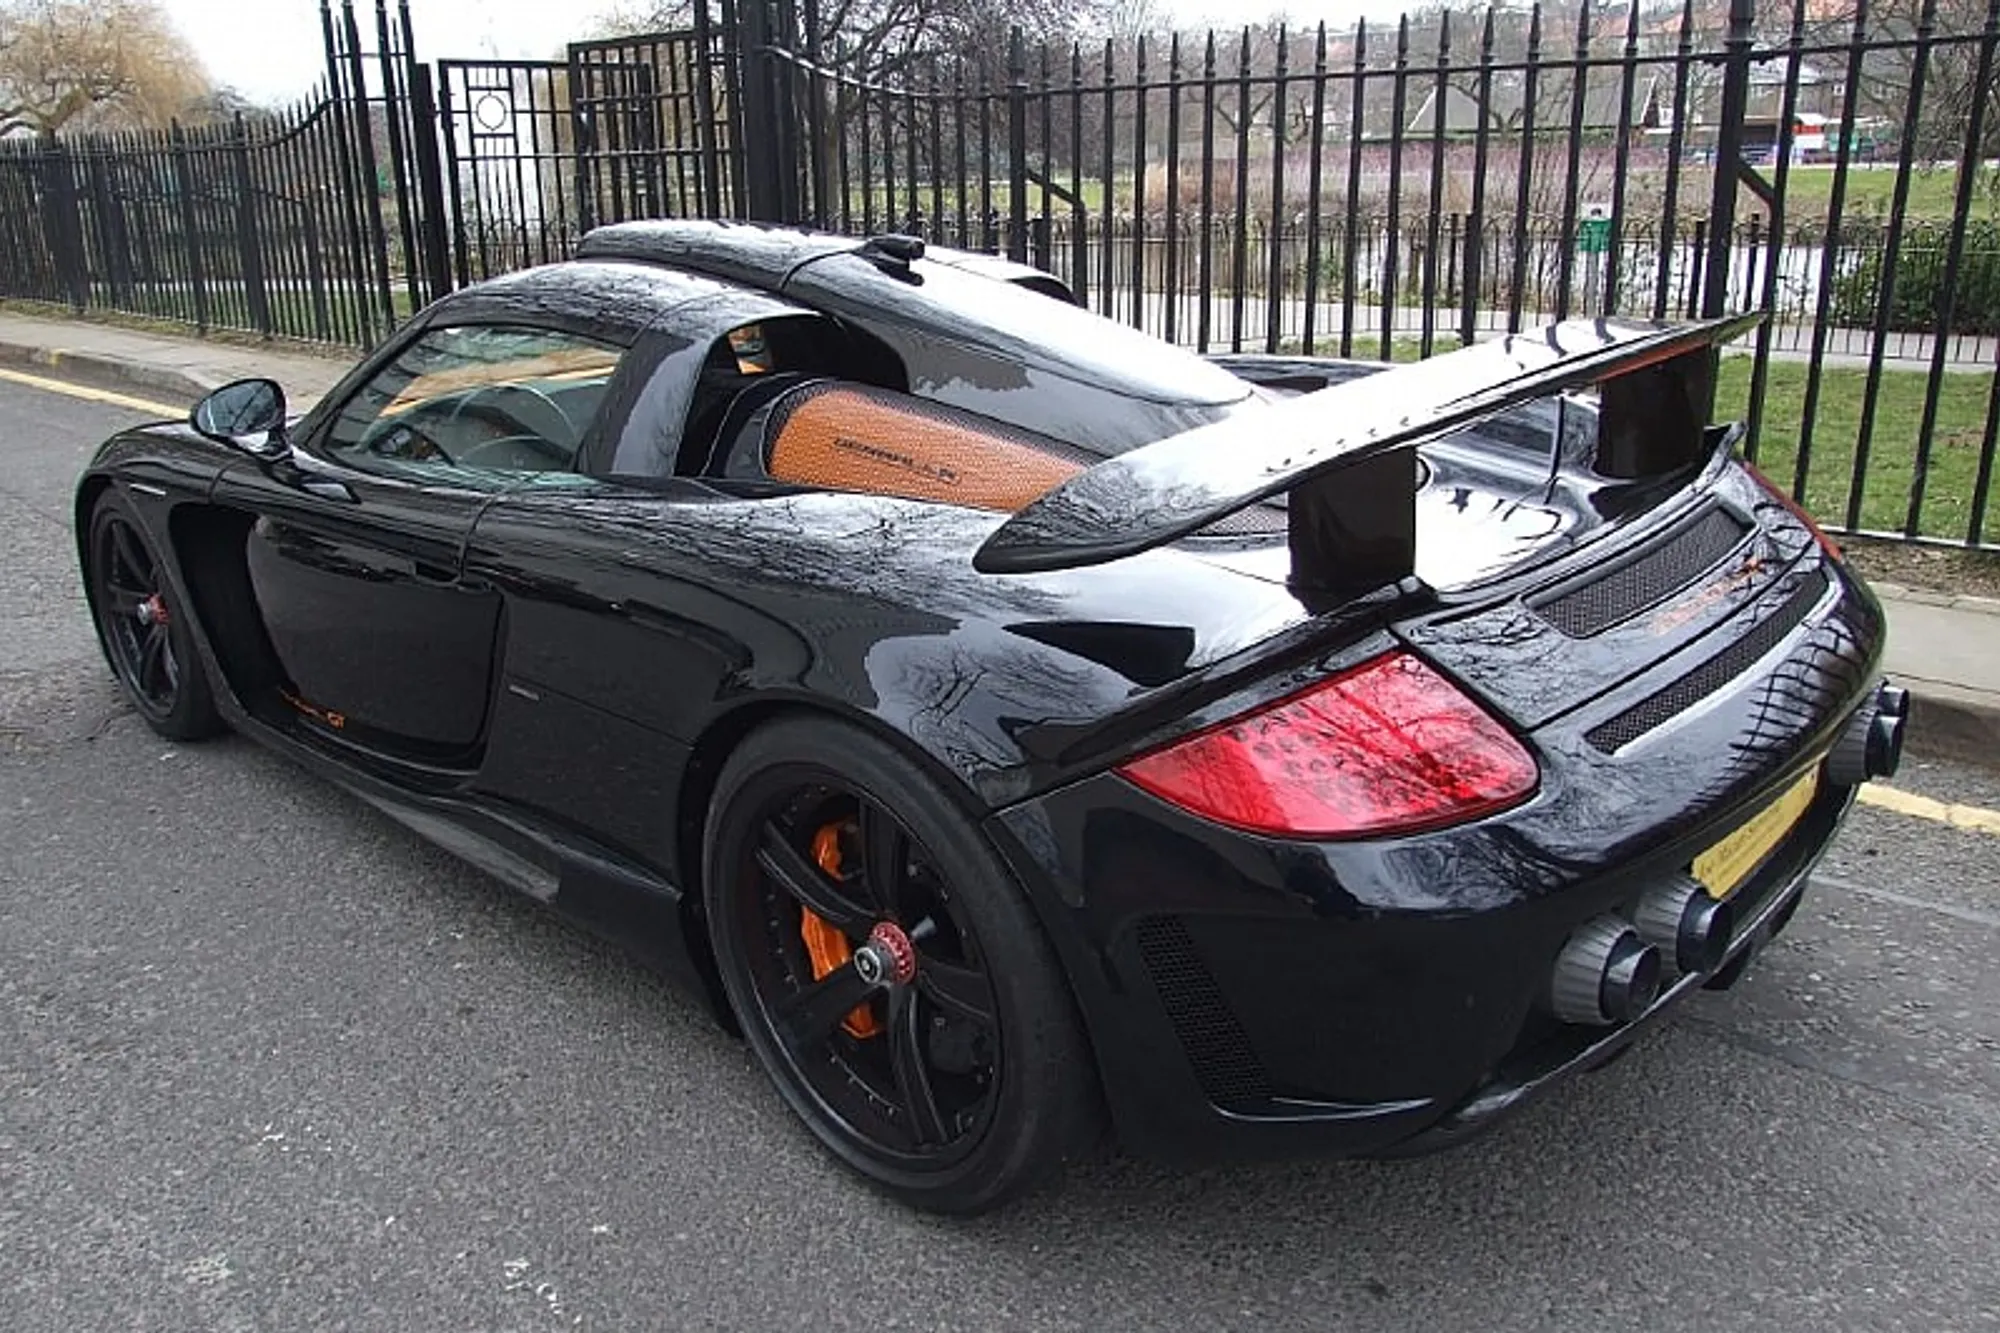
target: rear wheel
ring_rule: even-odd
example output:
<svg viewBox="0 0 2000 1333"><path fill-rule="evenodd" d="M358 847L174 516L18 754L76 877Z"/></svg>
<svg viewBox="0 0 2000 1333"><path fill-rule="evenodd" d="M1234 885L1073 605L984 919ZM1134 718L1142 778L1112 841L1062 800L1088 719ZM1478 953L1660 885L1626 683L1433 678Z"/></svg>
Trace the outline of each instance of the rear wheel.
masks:
<svg viewBox="0 0 2000 1333"><path fill-rule="evenodd" d="M857 1172L908 1203L936 1211L971 1214L1006 1201L1091 1142L1095 1121L1095 1079L1062 974L1020 889L977 829L915 766L866 732L829 720L798 717L751 734L725 766L712 803L705 852L705 902L722 980L750 1043L785 1098L823 1143Z"/></svg>
<svg viewBox="0 0 2000 1333"><path fill-rule="evenodd" d="M89 562L86 574L105 651L116 677L141 717L160 735L178 741L200 740L223 730L184 609L172 600L163 562L136 515L115 492L105 492L92 511L86 547Z"/></svg>

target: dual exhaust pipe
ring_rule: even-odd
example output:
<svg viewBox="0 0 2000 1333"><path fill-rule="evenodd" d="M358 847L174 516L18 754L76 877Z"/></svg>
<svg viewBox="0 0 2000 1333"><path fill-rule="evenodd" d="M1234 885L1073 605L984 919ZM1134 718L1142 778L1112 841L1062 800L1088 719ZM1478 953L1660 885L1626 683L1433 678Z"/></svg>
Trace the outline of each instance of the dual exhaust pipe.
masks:
<svg viewBox="0 0 2000 1333"><path fill-rule="evenodd" d="M1872 779L1892 776L1899 768L1909 707L1909 695L1906 689L1884 683L1852 716L1827 758L1826 776L1829 781L1840 786L1857 786Z"/></svg>
<svg viewBox="0 0 2000 1333"><path fill-rule="evenodd" d="M1551 976L1548 1008L1563 1022L1600 1027L1625 1023L1643 1013L1657 999L1669 965L1680 974L1709 971L1721 965L1735 937L1735 912L1728 902L1714 900L1699 882L1685 875L1643 897L1630 922L1611 915L1597 918L1575 930L1559 955Z"/></svg>
<svg viewBox="0 0 2000 1333"><path fill-rule="evenodd" d="M1550 1011L1563 1022L1592 1026L1622 1025L1643 1013L1657 999L1668 967L1682 975L1715 971L1725 960L1736 935L1735 911L1728 901L1716 901L1693 876L1683 875L1643 896L1629 920L1609 915L1596 918L1574 930L1555 962L1546 998ZM1894 774L1900 762L1908 711L1908 691L1885 683L1854 713L1827 757L1825 774L1830 784L1850 786Z"/></svg>

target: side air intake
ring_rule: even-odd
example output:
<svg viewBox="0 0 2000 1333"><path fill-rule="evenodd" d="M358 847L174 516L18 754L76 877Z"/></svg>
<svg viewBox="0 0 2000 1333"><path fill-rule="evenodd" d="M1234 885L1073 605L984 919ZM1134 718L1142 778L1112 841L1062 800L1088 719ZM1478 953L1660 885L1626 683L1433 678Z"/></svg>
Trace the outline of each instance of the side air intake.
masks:
<svg viewBox="0 0 2000 1333"><path fill-rule="evenodd" d="M1155 916L1144 919L1135 930L1139 951L1149 977L1162 1002L1204 1094L1217 1106L1253 1104L1272 1096L1269 1078L1205 964L1200 960L1184 922L1174 916Z"/></svg>

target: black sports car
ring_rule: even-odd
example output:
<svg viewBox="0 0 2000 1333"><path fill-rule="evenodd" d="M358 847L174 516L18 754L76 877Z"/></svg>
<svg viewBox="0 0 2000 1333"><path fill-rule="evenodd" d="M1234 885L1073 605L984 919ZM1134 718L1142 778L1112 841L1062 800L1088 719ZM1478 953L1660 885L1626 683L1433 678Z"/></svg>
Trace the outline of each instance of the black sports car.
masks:
<svg viewBox="0 0 2000 1333"><path fill-rule="evenodd" d="M812 1133L863 1176L923 1208L988 1208L1099 1138L1104 1113L1128 1150L1170 1155L1412 1152L1458 1141L1570 1072L1605 1061L1694 986L1725 986L1790 915L1857 785L1896 766L1905 696L1878 681L1881 611L1808 518L1732 456L1739 428L1708 426L1717 346L1755 319L1667 325L1575 320L1394 369L1299 357L1199 357L1078 309L1049 275L902 237L857 240L743 225L662 221L595 231L576 259L464 289L422 312L298 421L268 380L223 387L180 423L134 429L106 443L80 481L75 516L90 599L108 659L145 720L179 740L233 727L301 760L491 873L672 965L744 1035Z"/></svg>

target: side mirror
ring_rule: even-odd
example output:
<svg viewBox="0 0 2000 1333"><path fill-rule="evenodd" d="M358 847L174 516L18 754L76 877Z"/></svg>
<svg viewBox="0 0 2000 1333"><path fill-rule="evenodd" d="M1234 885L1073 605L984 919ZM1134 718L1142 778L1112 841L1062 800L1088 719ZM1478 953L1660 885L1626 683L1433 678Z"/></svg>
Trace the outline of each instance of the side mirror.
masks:
<svg viewBox="0 0 2000 1333"><path fill-rule="evenodd" d="M275 381L260 378L237 381L218 388L196 403L189 416L192 429L207 438L235 446L262 457L272 457L285 452L286 399L283 390Z"/></svg>

